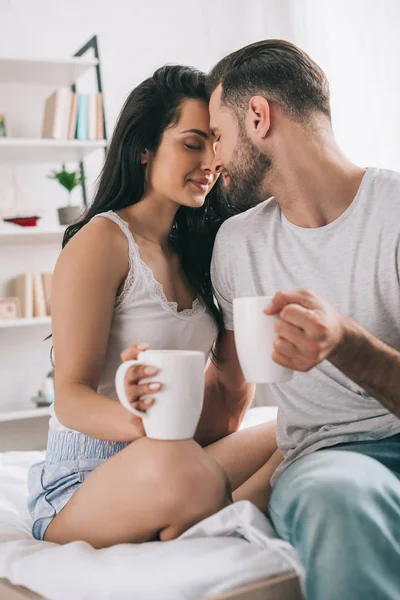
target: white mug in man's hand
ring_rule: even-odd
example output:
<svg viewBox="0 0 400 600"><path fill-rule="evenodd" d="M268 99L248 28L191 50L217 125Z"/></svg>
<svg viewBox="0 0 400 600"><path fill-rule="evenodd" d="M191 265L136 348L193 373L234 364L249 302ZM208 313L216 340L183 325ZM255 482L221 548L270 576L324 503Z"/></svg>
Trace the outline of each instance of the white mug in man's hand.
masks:
<svg viewBox="0 0 400 600"><path fill-rule="evenodd" d="M144 427L147 437L164 440L180 440L193 438L198 424L203 405L205 358L204 352L171 350L148 350L138 355L138 360L132 360L122 363L117 370L115 381L116 390L119 400L128 411L142 418ZM125 383L125 376L130 367L137 364L150 365L160 369L156 379L162 386L160 391L151 395L155 400L154 404L145 412L139 411L132 406L126 394ZM140 383L151 382L151 378L145 378Z"/></svg>
<svg viewBox="0 0 400 600"><path fill-rule="evenodd" d="M279 317L275 315L265 315L263 311L271 304L273 296L258 296L254 297L235 298L233 302L234 329L235 343L240 364L245 378L248 383L274 383L289 381L293 375L293 371L274 362L272 358L274 342L277 336L275 329L275 323Z"/></svg>

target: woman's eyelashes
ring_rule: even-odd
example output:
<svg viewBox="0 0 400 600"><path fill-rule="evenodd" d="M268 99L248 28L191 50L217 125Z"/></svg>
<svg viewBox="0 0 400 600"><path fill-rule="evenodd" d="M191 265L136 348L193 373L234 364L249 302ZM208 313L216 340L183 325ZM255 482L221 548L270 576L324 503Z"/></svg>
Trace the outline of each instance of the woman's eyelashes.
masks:
<svg viewBox="0 0 400 600"><path fill-rule="evenodd" d="M186 142L184 145L187 149L194 151L199 151L203 149L203 146L198 144Z"/></svg>

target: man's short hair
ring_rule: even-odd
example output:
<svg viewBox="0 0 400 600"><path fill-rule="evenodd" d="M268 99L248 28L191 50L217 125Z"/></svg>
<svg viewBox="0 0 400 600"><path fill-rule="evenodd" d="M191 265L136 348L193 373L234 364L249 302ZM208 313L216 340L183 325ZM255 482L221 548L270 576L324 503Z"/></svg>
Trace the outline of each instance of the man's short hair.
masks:
<svg viewBox="0 0 400 600"><path fill-rule="evenodd" d="M283 40L271 39L251 44L228 55L215 65L209 75L208 81L211 94L221 83L222 87L221 103L232 108L240 119L247 109L250 98L255 95L262 95L280 107L282 111L300 122L306 122L313 113L319 112L331 119L329 84L324 72L306 53L291 43Z"/></svg>

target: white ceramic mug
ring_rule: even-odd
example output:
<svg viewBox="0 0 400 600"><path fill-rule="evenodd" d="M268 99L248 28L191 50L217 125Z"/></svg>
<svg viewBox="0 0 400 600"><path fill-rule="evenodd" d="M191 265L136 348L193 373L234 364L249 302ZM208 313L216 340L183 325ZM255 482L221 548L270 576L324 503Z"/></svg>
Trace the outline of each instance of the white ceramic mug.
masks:
<svg viewBox="0 0 400 600"><path fill-rule="evenodd" d="M278 364L272 360L273 345L277 335L274 329L278 315L265 315L263 311L271 304L273 296L257 296L255 297L235 298L233 302L234 330L236 347L239 360L246 381L250 383L263 383L284 382L291 379L293 371Z"/></svg>
<svg viewBox="0 0 400 600"><path fill-rule="evenodd" d="M119 400L128 411L142 418L146 435L150 438L165 440L179 440L193 438L196 430L202 409L204 392L205 353L195 351L162 350L149 350L139 354L138 359L124 362L118 368L115 379L116 390ZM158 368L159 372L155 377L142 379L141 383L156 381L162 385L161 391L150 394L156 401L144 412L136 410L128 400L125 389L125 376L128 369L132 366L137 364L150 365Z"/></svg>

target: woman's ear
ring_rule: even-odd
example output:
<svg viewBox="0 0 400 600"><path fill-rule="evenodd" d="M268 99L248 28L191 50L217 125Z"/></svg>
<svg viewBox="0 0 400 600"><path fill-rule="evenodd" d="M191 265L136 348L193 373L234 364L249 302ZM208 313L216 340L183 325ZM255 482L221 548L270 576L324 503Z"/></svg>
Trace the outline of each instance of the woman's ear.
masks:
<svg viewBox="0 0 400 600"><path fill-rule="evenodd" d="M149 160L150 153L146 148L141 154L141 164L143 165L148 164Z"/></svg>

